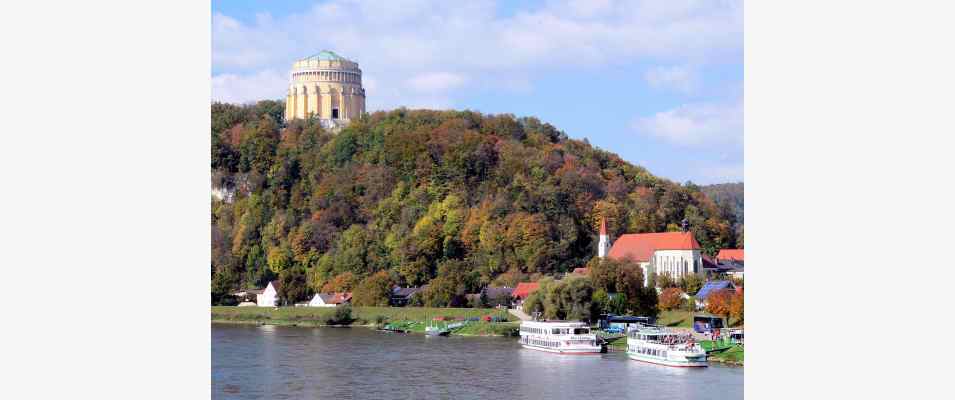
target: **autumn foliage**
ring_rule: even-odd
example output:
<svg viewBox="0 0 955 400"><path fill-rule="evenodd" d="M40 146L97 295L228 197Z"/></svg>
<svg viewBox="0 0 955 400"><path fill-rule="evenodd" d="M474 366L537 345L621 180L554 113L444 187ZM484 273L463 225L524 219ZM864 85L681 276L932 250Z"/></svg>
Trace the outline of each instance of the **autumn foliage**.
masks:
<svg viewBox="0 0 955 400"><path fill-rule="evenodd" d="M725 317L733 317L739 320L743 320L743 311L744 307L743 294L742 290L738 291L724 289L713 292L706 298L706 311L713 314Z"/></svg>
<svg viewBox="0 0 955 400"><path fill-rule="evenodd" d="M367 298L355 293L355 302L382 303L384 283L418 287L437 280L429 298L435 304L458 304L462 293L477 293L482 287L558 275L588 263L596 254L597 222L605 217L611 237L630 232L659 232L687 220L697 241L707 249L734 247L736 238L726 214L695 185L670 182L582 140L575 140L551 125L530 117L489 115L468 111L397 110L361 116L336 133L326 131L315 121L283 121L283 102L263 101L253 105L212 104L211 165L214 187L232 192L230 199L212 198L211 264L213 301L238 288L261 287L284 274L291 285L307 285L306 294L330 289L364 291ZM606 286L609 281L627 291L631 308L642 309L656 299L635 289L639 271L626 268L599 276L594 283ZM289 270L304 271L305 277L287 274Z"/></svg>
<svg viewBox="0 0 955 400"><path fill-rule="evenodd" d="M684 300L682 296L683 292L680 288L670 287L663 290L660 296L659 307L662 310L671 310L679 308L683 303Z"/></svg>

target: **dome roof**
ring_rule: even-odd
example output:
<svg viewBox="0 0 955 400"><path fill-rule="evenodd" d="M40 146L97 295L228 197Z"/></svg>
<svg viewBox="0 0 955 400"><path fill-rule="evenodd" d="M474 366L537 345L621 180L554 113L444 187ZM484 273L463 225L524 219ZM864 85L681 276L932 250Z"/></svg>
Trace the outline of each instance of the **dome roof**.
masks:
<svg viewBox="0 0 955 400"><path fill-rule="evenodd" d="M298 61L310 61L314 60L331 61L350 61L345 58L339 55L332 51L328 50L323 50L318 53L304 58Z"/></svg>

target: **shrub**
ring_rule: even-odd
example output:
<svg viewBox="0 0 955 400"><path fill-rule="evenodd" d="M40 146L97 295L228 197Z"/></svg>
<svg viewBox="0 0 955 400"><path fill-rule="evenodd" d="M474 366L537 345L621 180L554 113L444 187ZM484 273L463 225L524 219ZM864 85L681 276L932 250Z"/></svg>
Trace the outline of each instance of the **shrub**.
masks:
<svg viewBox="0 0 955 400"><path fill-rule="evenodd" d="M347 325L353 322L352 315L352 311L350 305L346 305L341 306L337 307L332 315L326 318L325 323L329 325Z"/></svg>
<svg viewBox="0 0 955 400"><path fill-rule="evenodd" d="M703 279L698 275L694 274L690 274L685 276L680 280L679 285L683 290L686 293L695 295L702 287L704 283Z"/></svg>

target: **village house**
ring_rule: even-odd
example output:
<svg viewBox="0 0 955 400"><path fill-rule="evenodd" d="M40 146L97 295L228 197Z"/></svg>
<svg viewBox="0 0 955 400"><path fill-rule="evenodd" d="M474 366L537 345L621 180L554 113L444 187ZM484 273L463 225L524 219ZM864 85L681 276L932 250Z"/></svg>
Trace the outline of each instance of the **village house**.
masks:
<svg viewBox="0 0 955 400"><path fill-rule="evenodd" d="M610 247L605 224L602 220L598 250L598 257L602 258L607 257L614 260L624 260L628 259L638 264L644 272L644 285L649 285L650 274L663 275L668 275L676 281L690 274L704 275L704 268L701 247L692 234L686 230L678 232L627 234L621 235ZM609 251L605 250L609 246Z"/></svg>
<svg viewBox="0 0 955 400"><path fill-rule="evenodd" d="M530 294L538 290L539 288L539 282L520 282L514 289L512 293L513 303L514 308L521 309L524 302Z"/></svg>
<svg viewBox="0 0 955 400"><path fill-rule="evenodd" d="M334 293L316 293L308 304L309 307L336 307L340 305L349 304L352 297L352 292L336 292Z"/></svg>
<svg viewBox="0 0 955 400"><path fill-rule="evenodd" d="M257 296L263 292L263 289L256 289L246 289L242 290L232 293L233 296L235 296L238 302L238 306L242 307L247 306L257 306Z"/></svg>
<svg viewBox="0 0 955 400"><path fill-rule="evenodd" d="M259 307L275 307L279 305L278 291L280 287L280 281L271 281L267 286L261 293L256 295L256 302Z"/></svg>
<svg viewBox="0 0 955 400"><path fill-rule="evenodd" d="M424 289L428 287L428 284L421 287L409 287L403 288L397 286L393 288L389 301L390 305L394 307L403 307L409 304L414 296Z"/></svg>
<svg viewBox="0 0 955 400"><path fill-rule="evenodd" d="M466 297L469 303L475 305L480 304L480 299L483 294L486 297L487 305L493 307L497 307L501 306L508 307L512 304L512 295L515 289L507 287L486 287L478 293L467 294Z"/></svg>
<svg viewBox="0 0 955 400"><path fill-rule="evenodd" d="M720 249L716 257L717 261L720 262L736 261L743 262L744 260L744 249Z"/></svg>

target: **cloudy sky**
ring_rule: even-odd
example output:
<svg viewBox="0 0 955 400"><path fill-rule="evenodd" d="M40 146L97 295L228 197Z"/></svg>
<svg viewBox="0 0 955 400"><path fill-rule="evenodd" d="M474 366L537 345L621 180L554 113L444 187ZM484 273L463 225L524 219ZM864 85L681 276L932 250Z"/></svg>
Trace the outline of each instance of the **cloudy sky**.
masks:
<svg viewBox="0 0 955 400"><path fill-rule="evenodd" d="M582 0L507 1L473 0L465 2L433 0L213 1L212 6L212 100L240 103L285 97L292 62L327 48L361 64L369 111L406 108L469 109L487 113L510 113L520 116L535 116L577 138L621 155L626 160L647 167L652 173L680 182L713 183L743 180L743 9L741 1L706 0L696 1L667 0L645 1Z"/></svg>

